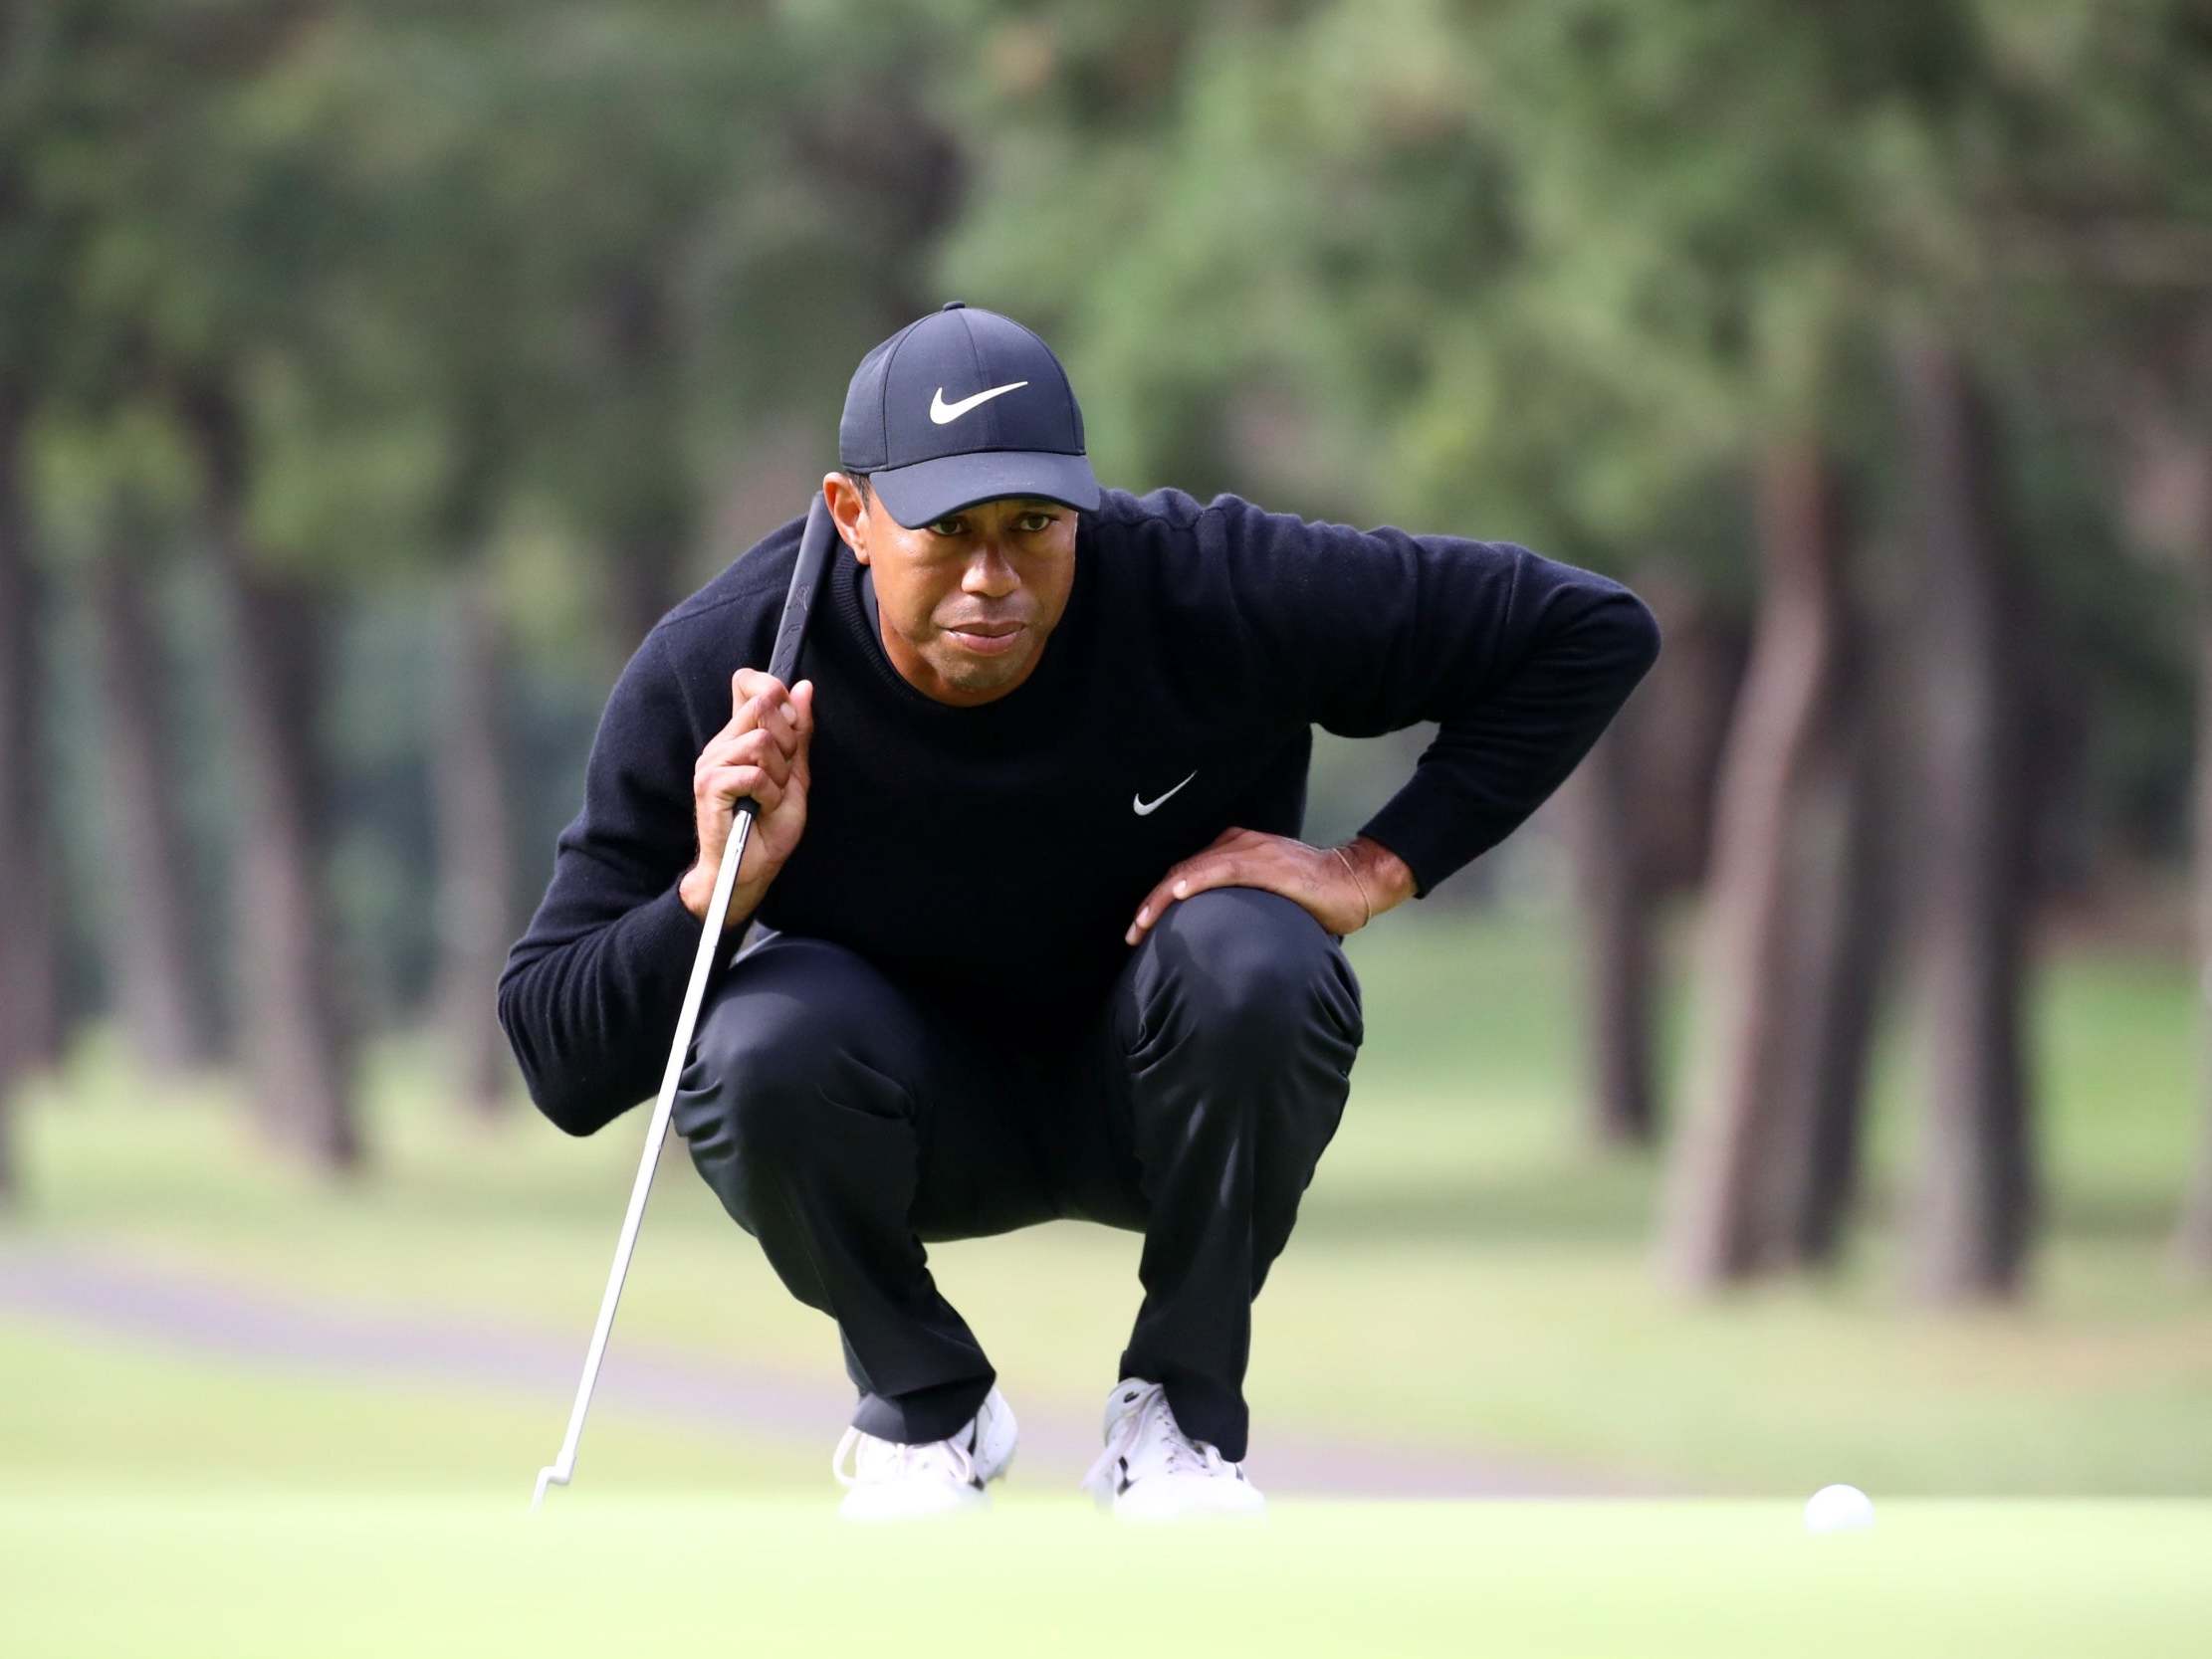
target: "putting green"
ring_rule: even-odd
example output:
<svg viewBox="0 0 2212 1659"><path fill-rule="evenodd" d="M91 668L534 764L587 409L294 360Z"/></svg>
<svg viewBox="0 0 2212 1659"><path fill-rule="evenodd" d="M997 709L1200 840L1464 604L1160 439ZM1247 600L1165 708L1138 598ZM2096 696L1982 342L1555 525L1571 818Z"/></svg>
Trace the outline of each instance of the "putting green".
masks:
<svg viewBox="0 0 2212 1659"><path fill-rule="evenodd" d="M1964 1656L2202 1655L2212 1613L2212 1503L1888 1503L1873 1534L1809 1538L1793 1505L1758 1503L1361 1504L1282 1501L1261 1527L1144 1530L1117 1527L1067 1497L1002 1496L991 1514L922 1528L846 1528L830 1515L831 1495L712 1498L555 1491L533 1519L524 1482L509 1497L46 1491L0 1495L0 1603L13 1659L146 1655L175 1659L421 1654L861 1654L930 1655L1203 1653L1559 1656Z"/></svg>

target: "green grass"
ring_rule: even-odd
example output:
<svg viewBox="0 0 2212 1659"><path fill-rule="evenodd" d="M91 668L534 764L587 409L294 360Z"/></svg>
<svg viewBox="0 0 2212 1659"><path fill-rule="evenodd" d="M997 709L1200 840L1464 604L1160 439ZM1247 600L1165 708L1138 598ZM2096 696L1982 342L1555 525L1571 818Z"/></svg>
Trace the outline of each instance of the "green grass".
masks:
<svg viewBox="0 0 2212 1659"><path fill-rule="evenodd" d="M6 1410L0 1413L0 1495L37 1493L65 1503L87 1487L197 1493L215 1491L507 1494L524 1503L537 1470L556 1449L560 1408L460 1387L400 1387L286 1371L266 1373L164 1353L32 1323L0 1326L0 1377L5 1377ZM827 1449L767 1442L752 1445L670 1431L627 1419L616 1409L594 1416L588 1450L591 1468L616 1468L641 1486L714 1492L815 1484L823 1479Z"/></svg>
<svg viewBox="0 0 2212 1659"><path fill-rule="evenodd" d="M1944 1318L1913 1308L1887 1227L1873 1226L1835 1277L1691 1305L1661 1291L1648 1261L1658 1172L1644 1159L1595 1157L1578 1135L1582 1064L1566 928L1540 915L1476 923L1422 913L1353 940L1370 1022L1350 1110L1257 1309L1252 1376L1255 1474L1273 1425L1358 1429L1415 1445L1505 1451L1621 1479L1696 1491L1796 1495L1841 1478L1886 1494L2204 1495L2212 1488L2212 1292L2176 1280L2162 1258L2197 1130L2195 1004L2184 966L2094 956L2059 963L2037 983L2033 1028L2053 1208L2031 1301L2014 1311ZM372 1308L481 1314L572 1333L580 1358L645 1124L640 1111L585 1143L565 1140L527 1112L486 1133L440 1098L435 1057L417 1043L380 1048L369 1077L376 1177L336 1191L287 1174L260 1156L221 1086L157 1091L95 1043L27 1116L23 1161L37 1203L15 1226L33 1237L292 1288ZM1137 1303L1135 1235L1058 1225L932 1250L940 1281L986 1342L1011 1395L1096 1409ZM845 1390L832 1327L783 1295L753 1243L726 1221L678 1148L663 1167L615 1339L734 1357L821 1383L825 1457ZM1890 1030L1878 1065L1876 1217L1897 1209L1917 1113L1908 1042ZM668 1460L593 1421L593 1474L626 1488L661 1479ZM559 1416L531 1401L516 1451L525 1477L550 1453ZM1667 998L1661 1052L1680 1056L1688 987L1676 979ZM88 1435L74 1454L97 1474L103 1449ZM0 1490L20 1446L0 1437ZM153 1359L138 1390L157 1412Z"/></svg>
<svg viewBox="0 0 2212 1659"><path fill-rule="evenodd" d="M0 1552L11 1656L233 1659L459 1654L896 1653L903 1659L983 1655L1270 1654L1585 1656L2024 1659L2108 1653L2146 1659L2199 1654L2211 1604L2212 1504L1889 1504L1872 1534L1809 1538L1787 1504L1285 1505L1257 1529L1156 1532L1117 1528L1073 1505L1005 1501L989 1514L922 1529L846 1529L798 1500L668 1497L552 1501L535 1521L511 1503L390 1493L300 1496L84 1493L62 1503L0 1497Z"/></svg>

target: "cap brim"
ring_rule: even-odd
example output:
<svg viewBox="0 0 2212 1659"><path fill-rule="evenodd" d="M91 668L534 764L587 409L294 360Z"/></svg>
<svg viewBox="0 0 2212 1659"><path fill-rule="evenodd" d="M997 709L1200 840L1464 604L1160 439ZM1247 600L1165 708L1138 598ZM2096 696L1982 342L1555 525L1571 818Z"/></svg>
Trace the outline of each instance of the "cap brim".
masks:
<svg viewBox="0 0 2212 1659"><path fill-rule="evenodd" d="M1085 455L1048 452L987 451L946 456L868 475L872 489L891 515L902 526L922 526L982 501L1013 497L1041 498L1089 512L1098 506L1101 491Z"/></svg>

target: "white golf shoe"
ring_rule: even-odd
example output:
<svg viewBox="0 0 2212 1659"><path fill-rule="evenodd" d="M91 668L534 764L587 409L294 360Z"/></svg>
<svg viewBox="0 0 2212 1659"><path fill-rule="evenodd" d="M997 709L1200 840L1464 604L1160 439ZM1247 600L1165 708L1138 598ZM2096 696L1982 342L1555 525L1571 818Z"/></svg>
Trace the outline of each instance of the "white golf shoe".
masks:
<svg viewBox="0 0 2212 1659"><path fill-rule="evenodd" d="M1104 1421L1105 1448L1082 1481L1101 1509L1109 1509L1118 1518L1135 1521L1167 1521L1208 1517L1262 1518L1266 1501L1238 1464L1224 1460L1215 1445L1188 1437L1177 1423L1162 1384L1126 1377L1109 1396Z"/></svg>
<svg viewBox="0 0 2212 1659"><path fill-rule="evenodd" d="M897 1521L959 1513L988 1508L987 1482L1001 1477L1010 1465L1017 1436L1016 1420L999 1389L994 1385L975 1418L949 1438L921 1444L887 1441L848 1426L833 1456L832 1475L848 1490L839 1507L840 1517L856 1521ZM844 1471L848 1452L853 1454L853 1473Z"/></svg>

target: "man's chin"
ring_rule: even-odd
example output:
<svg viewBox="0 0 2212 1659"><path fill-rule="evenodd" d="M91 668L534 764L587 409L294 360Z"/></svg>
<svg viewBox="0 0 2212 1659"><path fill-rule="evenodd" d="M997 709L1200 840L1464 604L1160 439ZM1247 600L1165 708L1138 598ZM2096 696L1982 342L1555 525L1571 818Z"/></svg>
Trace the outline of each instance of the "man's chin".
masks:
<svg viewBox="0 0 2212 1659"><path fill-rule="evenodd" d="M946 685L968 692L987 692L1009 687L1019 682L1029 669L1036 650L1035 642L1025 639L1010 649L998 655L976 653L948 640L935 655L933 665Z"/></svg>

